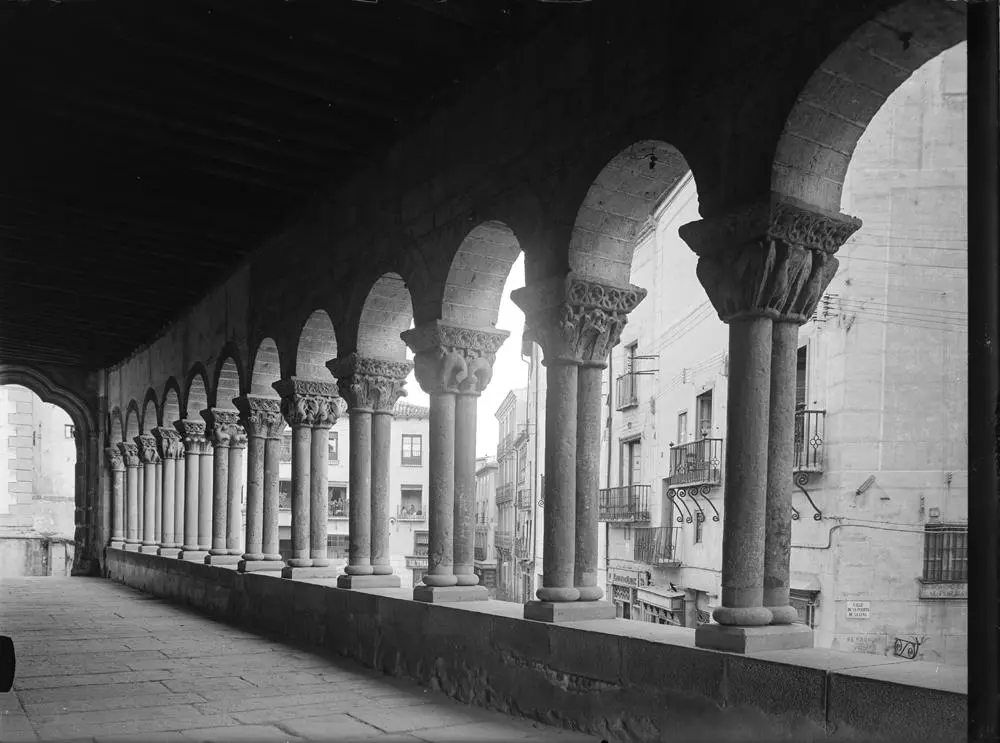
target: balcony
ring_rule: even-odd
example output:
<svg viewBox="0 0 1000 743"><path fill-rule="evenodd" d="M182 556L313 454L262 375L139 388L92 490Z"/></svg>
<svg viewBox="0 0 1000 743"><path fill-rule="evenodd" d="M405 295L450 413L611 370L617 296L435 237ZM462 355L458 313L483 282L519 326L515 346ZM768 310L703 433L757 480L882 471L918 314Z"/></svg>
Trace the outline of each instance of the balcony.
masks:
<svg viewBox="0 0 1000 743"><path fill-rule="evenodd" d="M531 540L525 536L519 536L514 541L514 553L516 557L529 557L531 553Z"/></svg>
<svg viewBox="0 0 1000 743"><path fill-rule="evenodd" d="M650 521L649 502L650 485L630 485L613 488L600 489L599 494L599 520L607 522L620 522L625 523Z"/></svg>
<svg viewBox="0 0 1000 743"><path fill-rule="evenodd" d="M399 504L397 511L397 517L398 521L403 521L414 522L425 521L427 517L425 512L423 511L422 504L418 507L413 505L405 505Z"/></svg>
<svg viewBox="0 0 1000 743"><path fill-rule="evenodd" d="M509 551L512 549L513 541L513 532L506 530L502 531L497 531L495 538L495 544L497 548Z"/></svg>
<svg viewBox="0 0 1000 743"><path fill-rule="evenodd" d="M638 375L633 372L629 372L618 377L616 381L616 409L620 411L638 406Z"/></svg>
<svg viewBox="0 0 1000 743"><path fill-rule="evenodd" d="M530 510L533 505L533 500L531 490L528 488L522 488L517 492L516 503L516 508L524 510Z"/></svg>
<svg viewBox="0 0 1000 743"><path fill-rule="evenodd" d="M677 539L679 527L637 527L635 531L634 546L634 560L652 566L679 566L680 562L676 554Z"/></svg>
<svg viewBox="0 0 1000 743"><path fill-rule="evenodd" d="M794 472L814 472L819 473L823 471L823 464L825 424L825 410L799 410L795 412L794 435Z"/></svg>
<svg viewBox="0 0 1000 743"><path fill-rule="evenodd" d="M487 547L475 546L474 549L474 560L481 562L485 562L487 559Z"/></svg>
<svg viewBox="0 0 1000 743"><path fill-rule="evenodd" d="M723 440L718 438L703 438L686 444L671 447L671 473L667 480L667 486L694 486L703 485L716 486L722 483L722 452Z"/></svg>
<svg viewBox="0 0 1000 743"><path fill-rule="evenodd" d="M506 505L513 502L515 492L514 487L514 483L506 483L506 484L499 486L496 491L496 504L498 507Z"/></svg>

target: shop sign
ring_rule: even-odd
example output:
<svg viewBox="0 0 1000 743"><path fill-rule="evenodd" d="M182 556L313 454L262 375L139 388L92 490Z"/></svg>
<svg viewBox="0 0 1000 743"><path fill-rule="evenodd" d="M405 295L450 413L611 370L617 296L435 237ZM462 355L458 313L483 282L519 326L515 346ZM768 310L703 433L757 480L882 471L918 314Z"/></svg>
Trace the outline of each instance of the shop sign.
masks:
<svg viewBox="0 0 1000 743"><path fill-rule="evenodd" d="M409 557L409 556L405 558L406 560L406 568L411 569L428 569L428 557Z"/></svg>
<svg viewBox="0 0 1000 743"><path fill-rule="evenodd" d="M645 576L639 572L633 572L609 571L609 579L611 583L621 585L633 587L638 587L646 585Z"/></svg>
<svg viewBox="0 0 1000 743"><path fill-rule="evenodd" d="M846 601L847 619L870 619L871 611L870 601Z"/></svg>

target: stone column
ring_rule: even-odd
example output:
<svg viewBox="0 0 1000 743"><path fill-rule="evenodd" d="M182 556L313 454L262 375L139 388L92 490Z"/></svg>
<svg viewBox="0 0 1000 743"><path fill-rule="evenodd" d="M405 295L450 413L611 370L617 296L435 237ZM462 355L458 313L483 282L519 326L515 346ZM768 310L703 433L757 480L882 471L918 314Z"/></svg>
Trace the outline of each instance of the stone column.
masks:
<svg viewBox="0 0 1000 743"><path fill-rule="evenodd" d="M172 549L176 549L178 559L180 556L183 544L185 508L186 468L185 455L185 447L181 437L176 444L174 463L175 474L174 479L174 510L173 517L174 533Z"/></svg>
<svg viewBox="0 0 1000 743"><path fill-rule="evenodd" d="M259 570L281 570L284 566L284 560L280 553L279 526L280 503L279 494L279 476L282 433L285 425L283 418L279 418L279 422L269 433L265 442L263 504L263 565Z"/></svg>
<svg viewBox="0 0 1000 743"><path fill-rule="evenodd" d="M251 395L247 395L233 400L241 415L240 421L248 436L247 459L247 480L245 553L238 565L239 572L250 572L264 570L276 570L282 568L279 554L278 559L265 560L264 543L265 486L267 470L267 441L273 438L279 446L284 423L280 410L280 400ZM277 502L273 507L273 518L274 538L273 551L277 554ZM277 493L278 461L272 464L275 497Z"/></svg>
<svg viewBox="0 0 1000 743"><path fill-rule="evenodd" d="M415 370L418 384L431 396L429 456L429 543L428 570L422 585L414 587L414 599L429 602L479 600L488 598L488 590L472 582L475 577L459 579L455 572L456 486L456 398L470 375L476 376L483 373L484 363L490 370L497 350L509 334L504 331L477 329L437 320L404 332L401 337L415 354ZM461 553L464 561L466 528L473 529L473 509L466 504L467 489L463 486L458 508L462 538ZM470 381L467 386L471 392L476 386ZM463 433L468 422L467 407L465 417ZM461 469L463 476L466 471L464 462ZM469 453L463 448L463 458Z"/></svg>
<svg viewBox="0 0 1000 743"><path fill-rule="evenodd" d="M209 448L205 435L206 423L195 420L181 420L174 423L175 428L181 436L184 448L183 515L183 534L180 558L195 562L203 562L208 553L201 546L199 533L200 513L201 454Z"/></svg>
<svg viewBox="0 0 1000 743"><path fill-rule="evenodd" d="M155 438L150 434L143 434L135 437L136 444L143 466L143 516L141 548L141 553L155 554L158 548L155 526L156 465L159 460Z"/></svg>
<svg viewBox="0 0 1000 743"><path fill-rule="evenodd" d="M243 527L242 502L242 494L244 483L244 453L247 443L247 436L242 425L237 426L230 440L227 521L226 546L229 556L235 558L234 563L238 563L243 551L241 547L241 539Z"/></svg>
<svg viewBox="0 0 1000 743"><path fill-rule="evenodd" d="M337 397L330 397L321 402L311 428L310 475L310 556L315 577L323 577L318 569L327 569L330 577L336 577L336 571L331 566L328 554L328 517L329 509L328 476L329 430L337 420Z"/></svg>
<svg viewBox="0 0 1000 743"><path fill-rule="evenodd" d="M389 557L389 457L393 406L400 396L405 394L405 379L412 367L409 362L362 357L353 353L328 362L327 366L338 380L339 393L348 403L351 419L350 468L349 563L338 580L338 588L400 587L400 577L393 575Z"/></svg>
<svg viewBox="0 0 1000 743"><path fill-rule="evenodd" d="M158 441L162 462L161 540L158 555L175 558L180 554L180 545L177 538L177 525L175 521L175 500L178 483L176 479L177 472L176 461L183 455L183 446L179 432L171 428L155 428L153 433ZM183 480L179 483L183 488Z"/></svg>
<svg viewBox="0 0 1000 743"><path fill-rule="evenodd" d="M206 559L212 546L212 534L214 483L215 475L213 466L214 452L214 447L210 437L210 431L206 425L205 434L205 442L201 448L198 469L199 478L198 487L198 550L205 552Z"/></svg>
<svg viewBox="0 0 1000 743"><path fill-rule="evenodd" d="M793 619L788 600L788 568L791 528L791 473L796 335L783 325L807 321L838 266L833 254L861 224L857 219L817 210L773 193L768 199L750 205L739 211L684 225L679 233L699 256L697 275L722 320L730 325L730 373L728 383L721 606L712 613L716 624L701 625L696 632L696 645L739 652L813 646L812 630L801 624L783 624ZM771 623L784 625L784 629L763 627Z"/></svg>
<svg viewBox="0 0 1000 743"><path fill-rule="evenodd" d="M163 526L162 519L163 462L162 455L159 450L159 445L157 441L157 461L153 464L154 472L154 488L155 492L154 503L154 536L157 547L156 553L158 554L163 541L162 530ZM153 433L155 441L155 433Z"/></svg>
<svg viewBox="0 0 1000 743"><path fill-rule="evenodd" d="M599 600L603 592L596 586L598 478L593 464L599 461L599 425L595 431L594 416L600 416L600 371L626 323L628 315L646 295L646 290L631 285L617 286L573 273L514 291L511 297L525 313L527 322L544 353L548 388L546 403L544 523L543 532L543 585L535 592L539 600L526 603L524 617L544 621L571 621L614 617L614 607L608 602Z"/></svg>
<svg viewBox="0 0 1000 743"><path fill-rule="evenodd" d="M121 452L126 471L125 483L126 497L126 528L124 544L124 549L128 551L138 551L141 543L139 536L138 501L139 469L141 461L138 451L138 446L132 442L120 442L118 446Z"/></svg>
<svg viewBox="0 0 1000 743"><path fill-rule="evenodd" d="M230 446L237 433L242 431L239 422L239 414L236 410L212 408L200 412L207 424L206 431L213 450L213 469L211 479L212 486L211 493L211 539L209 553L205 560L205 564L218 565L235 565L238 561L238 556L230 554L227 545L230 467Z"/></svg>
<svg viewBox="0 0 1000 743"><path fill-rule="evenodd" d="M292 428L292 556L281 575L287 578L303 577L332 578L336 575L326 559L326 449L322 461L317 463L317 467L323 470L322 475L311 466L314 428L320 428L319 439L325 443L329 428L336 417L336 385L332 382L294 378L274 383L273 387L281 397L281 413ZM321 552L320 565L314 565L311 543L314 535L321 544L316 546L316 550ZM313 510L318 511L316 521L311 516Z"/></svg>
<svg viewBox="0 0 1000 743"><path fill-rule="evenodd" d="M125 544L125 508L124 495L125 465L121 449L116 444L106 448L111 484L112 521L111 536L109 546L114 549L123 549Z"/></svg>

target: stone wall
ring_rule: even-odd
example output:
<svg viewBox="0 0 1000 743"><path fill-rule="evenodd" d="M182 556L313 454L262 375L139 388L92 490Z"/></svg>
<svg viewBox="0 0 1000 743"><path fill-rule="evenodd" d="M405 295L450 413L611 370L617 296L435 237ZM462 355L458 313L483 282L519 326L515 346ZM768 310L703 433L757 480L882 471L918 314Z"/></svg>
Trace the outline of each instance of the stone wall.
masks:
<svg viewBox="0 0 1000 743"><path fill-rule="evenodd" d="M592 733L614 741L677 739L686 741L865 740L960 741L966 737L966 677L917 662L905 664L816 650L784 651L767 658L742 656L695 648L692 630L612 620L560 626L522 619L520 606L493 601L455 606L414 602L401 590L348 591L317 582L296 581L109 549L106 574L112 580L195 608L223 620L314 646L319 650L346 656L391 675L408 677L465 702Z"/></svg>

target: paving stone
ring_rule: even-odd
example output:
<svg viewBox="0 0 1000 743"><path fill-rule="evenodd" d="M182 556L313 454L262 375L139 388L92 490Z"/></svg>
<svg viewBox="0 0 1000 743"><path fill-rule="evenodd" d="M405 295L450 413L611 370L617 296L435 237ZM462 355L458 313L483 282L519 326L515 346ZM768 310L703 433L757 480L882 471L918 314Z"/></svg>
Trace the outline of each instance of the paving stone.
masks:
<svg viewBox="0 0 1000 743"><path fill-rule="evenodd" d="M503 716L486 710L454 703L445 705L441 704L430 704L407 706L405 714L401 714L398 709L388 708L379 705L353 710L351 715L386 732L416 731L420 729L442 727L483 722Z"/></svg>
<svg viewBox="0 0 1000 743"><path fill-rule="evenodd" d="M238 677L231 676L204 678L199 678L178 674L173 678L162 682L165 687L173 692L199 692L203 690L237 690L254 688L252 684Z"/></svg>
<svg viewBox="0 0 1000 743"><path fill-rule="evenodd" d="M309 718L304 720L284 722L282 728L293 734L309 740L323 740L328 741L376 738L384 732L357 719L350 715L341 713Z"/></svg>
<svg viewBox="0 0 1000 743"><path fill-rule="evenodd" d="M462 741L481 741L485 743L506 743L506 741L520 740L530 737L529 731L505 722L485 722L419 730L412 731L412 735L420 739L434 743L439 743Z"/></svg>
<svg viewBox="0 0 1000 743"><path fill-rule="evenodd" d="M74 686L87 686L107 684L130 684L138 682L159 681L171 678L173 674L169 671L158 670L133 672L129 671L96 674L92 673L57 676L28 677L23 679L18 675L16 686L18 691L26 691L40 689L50 689Z"/></svg>
<svg viewBox="0 0 1000 743"><path fill-rule="evenodd" d="M351 706L362 705L369 700L349 692L296 693L293 697L285 691L274 690L275 696L246 699L219 700L197 704L198 708L206 714L230 714L245 722L250 722L250 716L259 715L257 721L265 721L289 719L299 716L313 716L308 712L313 709L319 714L325 714Z"/></svg>
<svg viewBox="0 0 1000 743"><path fill-rule="evenodd" d="M132 684L125 686L121 684L111 684L96 686L84 686L64 687L57 689L45 689L17 692L18 696L23 704L47 702L69 699L73 700L100 699L111 697L119 697L125 694L135 694L166 693L166 687L160 682L145 682Z"/></svg>
<svg viewBox="0 0 1000 743"><path fill-rule="evenodd" d="M69 700L25 705L25 711L31 716L41 717L99 710L130 709L134 710L160 706L196 704L203 702L203 697L194 693L160 693L158 694L134 695L128 694L120 696L101 699L77 700Z"/></svg>
<svg viewBox="0 0 1000 743"><path fill-rule="evenodd" d="M42 741L61 741L72 738L88 737L92 738L102 734L131 735L134 741L138 735L147 738L153 733L203 728L209 727L213 728L239 724L229 716L207 716L199 714L195 717L177 717L147 720L133 720L126 722L113 722L82 724L62 723L38 728L37 732Z"/></svg>
<svg viewBox="0 0 1000 743"><path fill-rule="evenodd" d="M245 741L253 743L276 743L298 741L303 740L273 726L253 725L242 725L244 726L197 729L185 731L182 738L187 741L196 741L200 743L220 743L224 741L232 741L238 743Z"/></svg>

